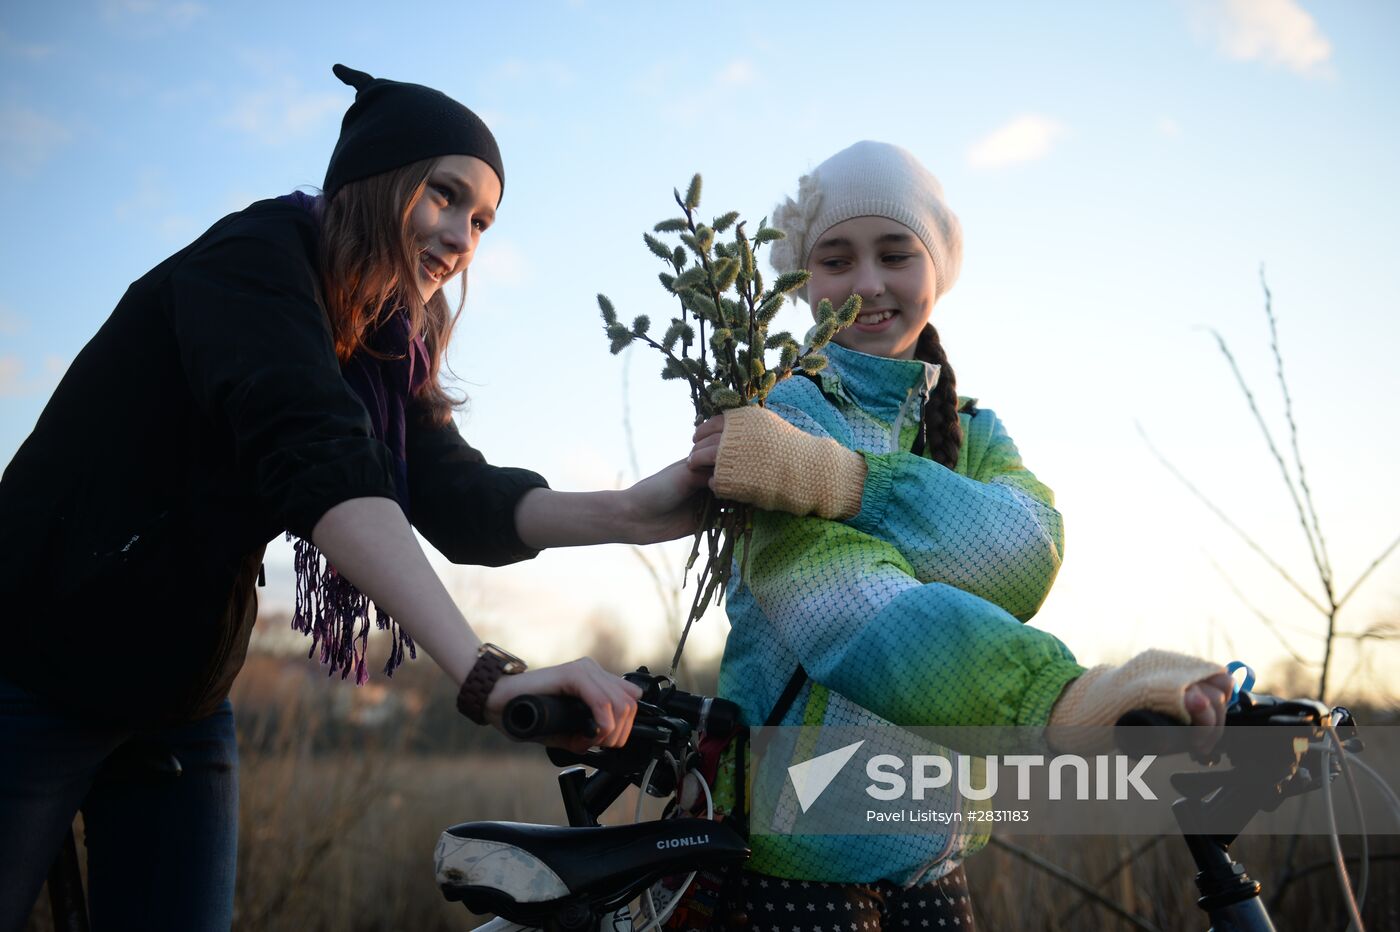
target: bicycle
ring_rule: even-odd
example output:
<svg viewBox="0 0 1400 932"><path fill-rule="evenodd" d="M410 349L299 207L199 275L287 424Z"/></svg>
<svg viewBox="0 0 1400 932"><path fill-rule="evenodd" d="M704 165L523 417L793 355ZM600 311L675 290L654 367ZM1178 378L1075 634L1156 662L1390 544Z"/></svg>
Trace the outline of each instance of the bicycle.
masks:
<svg viewBox="0 0 1400 932"><path fill-rule="evenodd" d="M1172 787L1183 795L1172 804L1172 812L1198 870L1195 881L1201 894L1196 903L1211 921L1211 932L1274 932L1275 928L1260 895L1263 885L1248 876L1243 865L1230 857L1230 846L1256 814L1275 811L1286 799L1322 789L1331 831L1331 846L1352 929L1365 932L1360 915L1367 885L1369 852L1364 833L1359 890L1354 895L1342 856L1330 783L1339 775L1344 775L1359 817L1362 809L1351 767L1355 766L1374 779L1399 819L1400 801L1378 772L1364 762L1349 757L1363 750L1351 712L1308 699L1285 700L1244 690L1238 691L1226 713L1226 728L1210 756L1215 762L1228 757L1233 768L1172 774ZM1148 710L1137 710L1120 718L1116 732L1118 747L1132 756L1173 753L1186 750L1184 729L1175 721ZM1156 740L1153 732L1138 726L1174 726L1171 741ZM1279 730L1274 740L1261 740L1264 732L1236 730L1247 725ZM1210 832L1205 827L1223 824L1227 830Z"/></svg>
<svg viewBox="0 0 1400 932"><path fill-rule="evenodd" d="M597 829L597 818L631 784L659 797L675 793L705 721L695 714L704 702L721 709L723 701L687 695L643 669L627 677L647 689L632 740L617 751L592 751L582 757L552 750L549 757L558 765L574 764L559 775L570 827L483 822L461 824L444 831L437 852L437 879L445 895L477 913L495 913L499 918L481 928L488 932L634 930L630 901L642 896L643 932L661 927L685 888L672 893L662 908L647 898L658 879L690 871L740 865L748 854L742 838L725 825L694 817ZM1172 774L1172 786L1183 795L1171 808L1197 868L1198 906L1210 918L1212 932L1275 932L1257 883L1230 854L1230 847L1255 814L1275 810L1286 799L1321 788L1332 816L1331 780L1344 774L1359 810L1351 764L1373 777L1400 818L1400 802L1381 776L1363 762L1348 757L1363 750L1351 713L1308 699L1285 700L1241 689L1231 702L1221 740L1210 754L1216 763L1228 757L1233 767ZM507 727L518 737L586 730L587 709L573 700L523 696L507 709ZM1117 730L1119 748L1132 755L1186 751L1186 733L1176 721L1144 709L1124 715ZM1351 895L1333 817L1333 847L1354 928L1361 932L1360 909L1369 872L1364 848L1359 896ZM470 857L482 853L503 854L511 863L484 869ZM1226 832L1205 832L1199 826L1217 824L1225 811L1233 812L1236 823ZM663 848L675 840L714 836L713 845ZM1169 743L1143 725L1172 725ZM1277 729L1277 737L1260 744L1258 727ZM734 725L732 719L709 732L723 734ZM669 764L663 779L655 777L660 762ZM688 709L668 708L665 696ZM597 768L590 777L579 764Z"/></svg>
<svg viewBox="0 0 1400 932"><path fill-rule="evenodd" d="M746 839L725 822L716 822L710 788L697 769L699 737L727 738L738 726L738 707L725 700L682 692L666 677L641 669L624 677L642 688L637 717L626 745L616 749L593 749L581 755L550 748L550 761L565 768L558 777L569 826L484 821L460 824L443 831L435 852L436 879L445 897L478 914L494 914L499 918L481 927L481 932L518 932L534 928L553 932L649 932L662 926L698 872L736 867L749 857ZM523 740L558 733L592 733L587 705L568 697L519 696L505 707L503 724L509 734ZM631 785L640 787L636 811L639 819L644 795L677 800L686 776L692 777L706 799L706 817L679 817L603 828L597 820ZM663 878L689 874L678 890L653 889ZM629 904L640 896L646 923L635 929Z"/></svg>

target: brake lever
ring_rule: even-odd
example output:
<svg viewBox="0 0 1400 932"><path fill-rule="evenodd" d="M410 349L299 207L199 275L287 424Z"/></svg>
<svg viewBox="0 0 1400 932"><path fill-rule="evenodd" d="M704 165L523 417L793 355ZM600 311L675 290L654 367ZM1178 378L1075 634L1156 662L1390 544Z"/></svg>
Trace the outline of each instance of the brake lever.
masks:
<svg viewBox="0 0 1400 932"><path fill-rule="evenodd" d="M554 747L545 749L553 765L562 767L581 765L620 776L639 786L643 774L653 761L662 761L669 753L678 760L684 759L691 733L690 725L681 719L658 715L648 721L634 724L628 740L621 748L592 748L581 754ZM665 796L674 789L676 777L669 769L656 768L646 790L650 795Z"/></svg>

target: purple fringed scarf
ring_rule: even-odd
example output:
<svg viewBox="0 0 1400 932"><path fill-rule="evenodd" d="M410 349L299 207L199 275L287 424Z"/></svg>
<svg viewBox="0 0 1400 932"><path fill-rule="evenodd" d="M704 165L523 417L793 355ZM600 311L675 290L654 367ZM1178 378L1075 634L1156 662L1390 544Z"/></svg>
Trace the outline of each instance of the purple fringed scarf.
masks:
<svg viewBox="0 0 1400 932"><path fill-rule="evenodd" d="M421 336L410 339L407 312L395 313L367 338L367 345L377 356L361 348L342 367L342 375L360 398L369 414L374 436L389 448L395 464L396 499L406 516L410 514L406 457L406 409L408 401L428 377L428 353ZM345 680L353 668L357 686L369 681L366 658L370 621L370 599L336 570L310 541L295 537L294 556L296 595L292 627L313 638L308 657L318 653L330 676L338 671ZM375 606L375 628L391 630L392 649L383 671L390 676L405 657L416 658L415 642L384 612ZM281 198L315 214L319 199L297 192Z"/></svg>

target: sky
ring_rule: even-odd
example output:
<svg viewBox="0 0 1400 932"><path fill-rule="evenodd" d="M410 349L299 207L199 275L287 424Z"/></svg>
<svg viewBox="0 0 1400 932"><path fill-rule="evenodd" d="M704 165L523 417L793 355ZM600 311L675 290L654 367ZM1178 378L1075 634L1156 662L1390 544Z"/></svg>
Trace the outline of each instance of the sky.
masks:
<svg viewBox="0 0 1400 932"><path fill-rule="evenodd" d="M1117 3L707 3L704 7L615 2L400 4L103 0L85 3L5 5L0 24L0 464L10 461L66 367L134 280L224 215L259 199L319 184L352 92L329 73L333 63L439 88L479 112L498 137L508 177L497 223L483 238L449 360L471 404L458 418L465 436L494 462L533 468L567 491L621 486L688 453L692 414L680 383L659 381L659 358L639 350L610 357L593 295L607 292L623 316L671 314L640 233L674 212L670 191L701 171L708 214L735 209L756 223L822 159L861 138L894 142L912 151L939 177L966 236L961 279L933 312L961 390L1001 416L1031 469L1054 489L1066 522L1065 566L1036 623L1064 640L1086 664L1115 661L1152 646L1246 661L1266 675L1288 652L1320 661L1325 618L1162 467L1154 446L1318 601L1324 596L1288 490L1211 331L1226 340L1286 458L1291 450L1264 310L1260 268L1268 278L1303 460L1340 594L1400 535L1398 282L1393 270L1400 156L1400 6L1263 0ZM575 656L602 626L654 664L669 656L674 634L643 560L672 571L689 549L683 542L638 553L624 545L547 552L529 563L491 570L435 562L474 625L534 662ZM1339 616L1340 630L1357 632L1400 616L1400 554L1370 574ZM290 608L290 550L279 542L269 552L265 610ZM1342 643L1333 682L1400 696L1357 665L1356 641ZM718 614L700 623L688 649L697 658L720 650L727 624ZM1400 649L1368 640L1364 654L1375 671L1393 666ZM802 304L784 310L777 326L802 332L810 318Z"/></svg>

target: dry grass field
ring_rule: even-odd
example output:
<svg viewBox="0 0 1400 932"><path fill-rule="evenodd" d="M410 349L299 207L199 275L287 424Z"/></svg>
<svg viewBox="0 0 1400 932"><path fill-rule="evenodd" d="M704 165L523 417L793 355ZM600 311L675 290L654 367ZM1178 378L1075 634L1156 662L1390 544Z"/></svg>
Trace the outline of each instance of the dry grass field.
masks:
<svg viewBox="0 0 1400 932"><path fill-rule="evenodd" d="M446 932L473 928L480 920L442 898L433 881L432 852L439 833L452 823L481 819L562 822L554 768L539 750L512 746L461 724L450 710L451 697L426 664L411 665L386 689L380 677L362 689L324 679L306 661L252 658L234 698L240 710L241 772L240 856L235 927L238 932ZM1092 883L1105 895L1162 932L1205 928L1204 915L1195 910L1191 862L1180 839L1168 838L1140 853L1116 875L1112 868L1149 839L1087 838L1019 838L1007 840ZM1004 848L993 846L968 861L978 923L983 930L1112 931L1137 928ZM1292 884L1274 917L1279 932L1307 932L1344 927L1335 876L1329 867ZM1368 930L1400 930L1400 876L1395 835L1375 839L1372 851L1388 859L1374 861L1366 913ZM1283 858L1286 839L1246 838L1236 848L1238 855L1270 891ZM1322 863L1327 857L1325 838L1309 838L1299 848L1298 864ZM42 901L28 927L31 932L52 928ZM630 819L631 801L613 807L617 820ZM1358 851L1355 839L1346 840L1348 854Z"/></svg>

